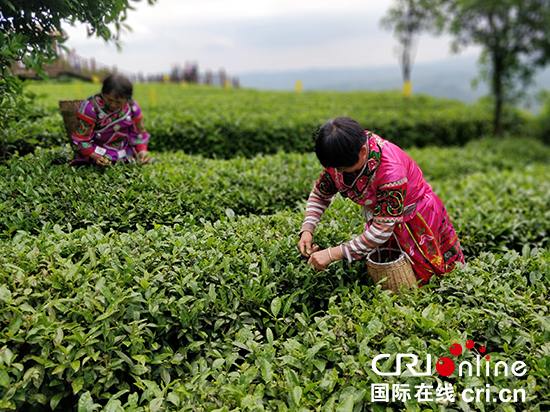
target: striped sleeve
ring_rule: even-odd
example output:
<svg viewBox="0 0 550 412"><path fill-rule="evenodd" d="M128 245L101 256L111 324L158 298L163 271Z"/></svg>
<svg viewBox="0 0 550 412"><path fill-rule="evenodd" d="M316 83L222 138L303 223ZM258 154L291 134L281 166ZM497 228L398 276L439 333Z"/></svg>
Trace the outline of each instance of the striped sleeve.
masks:
<svg viewBox="0 0 550 412"><path fill-rule="evenodd" d="M307 203L306 207L305 218L302 225L301 232L306 231L313 233L324 212L328 208L332 201L332 198L324 198L318 195L315 190L310 193Z"/></svg>
<svg viewBox="0 0 550 412"><path fill-rule="evenodd" d="M309 196L306 208L305 218L302 225L301 232L306 231L313 233L324 212L328 208L332 201L333 196L337 194L338 190L335 182L328 170L324 169L314 186Z"/></svg>
<svg viewBox="0 0 550 412"><path fill-rule="evenodd" d="M366 256L371 250L382 245L388 241L392 234L396 223L394 222L381 222L373 221L373 223L360 235L352 241L341 244L340 247L341 251L346 259L351 262Z"/></svg>

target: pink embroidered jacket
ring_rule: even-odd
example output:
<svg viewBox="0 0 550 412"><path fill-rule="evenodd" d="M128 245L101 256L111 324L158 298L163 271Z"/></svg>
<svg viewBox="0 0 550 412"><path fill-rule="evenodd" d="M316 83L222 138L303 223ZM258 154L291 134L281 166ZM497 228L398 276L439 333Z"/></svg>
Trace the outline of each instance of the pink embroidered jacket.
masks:
<svg viewBox="0 0 550 412"><path fill-rule="evenodd" d="M371 250L385 243L392 234L396 224L410 220L417 208L422 206L432 192L430 185L424 180L421 170L416 164L404 151L394 144L366 130L369 152L364 168L355 176L339 173L333 168L325 168L309 196L306 208L306 214L301 230L313 233L321 217L330 204L334 195L338 193L363 207L363 213L367 222L364 232L353 240L340 245L341 251L349 262L363 257Z"/></svg>

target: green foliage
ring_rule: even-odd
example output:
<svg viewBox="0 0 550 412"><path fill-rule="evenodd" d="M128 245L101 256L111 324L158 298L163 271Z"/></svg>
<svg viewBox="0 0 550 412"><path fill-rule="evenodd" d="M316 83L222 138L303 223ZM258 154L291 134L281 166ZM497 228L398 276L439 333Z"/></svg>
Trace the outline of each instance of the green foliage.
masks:
<svg viewBox="0 0 550 412"><path fill-rule="evenodd" d="M51 116L51 110L47 110L44 106L37 103L35 94L21 87L18 91L18 96L9 96L2 102L0 110L0 116L4 116L0 122L4 126L0 131L0 139L1 157L4 161L9 154L18 153L22 154L31 153L38 147L58 146L66 143L66 139L58 133L60 120L60 116Z"/></svg>
<svg viewBox="0 0 550 412"><path fill-rule="evenodd" d="M503 111L505 104L514 104L523 94L522 89L530 83L535 72L550 63L550 0L508 0L504 1L484 0L477 1L463 0L423 0L421 1L399 1L385 19L386 25L394 29L395 34L402 37L422 31L437 32L447 32L453 36L452 51L457 52L468 46L474 45L482 47L480 78L489 82L494 104L494 117L493 134L500 135L507 128L502 123Z"/></svg>
<svg viewBox="0 0 550 412"><path fill-rule="evenodd" d="M99 2L86 1L52 0L46 3L40 2L14 2L5 0L0 5L0 29L4 43L11 45L9 54L3 53L0 60L4 71L15 61L27 59L31 66L39 66L45 59L57 57L52 39L63 41L62 32L63 34L62 23L67 22L71 24L78 22L87 24L88 34L100 37L107 41L118 43L123 26L122 22L126 19L127 10L131 7L131 1L136 2L141 0L111 0ZM154 4L155 0L147 0L150 5Z"/></svg>
<svg viewBox="0 0 550 412"><path fill-rule="evenodd" d="M526 361L530 372L524 379L500 376L462 380L456 374L447 379L460 391L466 387L523 388L528 392L525 410L537 410L549 399L548 352L549 327L547 302L550 284L549 253L525 248L523 253L486 253L426 288L392 295L362 283L363 265L334 265L326 272L312 273L298 257L292 232L300 220L284 212L266 219L256 217L215 223L199 229L188 226L162 227L147 231L139 229L131 233L102 232L92 227L71 232L56 231L35 236L22 232L0 248L5 264L0 291L2 328L0 342L3 346L0 380L3 407L42 410L41 404L60 410L92 410L94 402L108 409L116 405L126 411L164 410L316 410L380 410L370 402L370 386L381 379L372 373L370 362L379 353L416 353L421 358L447 356L451 344L471 339L485 346L493 360ZM390 378L389 383L419 384L418 377ZM442 378L432 375L421 382L438 385ZM406 409L419 410L413 401ZM505 411L504 405L496 405L494 410ZM473 410L485 410L476 403Z"/></svg>
<svg viewBox="0 0 550 412"><path fill-rule="evenodd" d="M477 45L483 48L480 62L482 67L481 76L490 83L490 88L495 104L495 119L494 134L500 134L504 128L501 124L501 113L504 103L513 103L515 98L521 95L522 87L530 83L536 70L546 66L550 61L550 2L535 0L512 0L495 2L491 0L473 2L458 0L450 2L443 2L448 17L450 33L455 36L454 49L458 50L469 45Z"/></svg>
<svg viewBox="0 0 550 412"><path fill-rule="evenodd" d="M251 157L260 154L272 154L282 150L289 152L311 152L313 148L312 133L327 120L340 115L354 118L366 128L373 131L403 147L438 145L460 145L488 134L491 129L491 118L490 107L474 105L470 106L458 101L441 99L420 95L412 97L407 104L396 92L352 92L348 93L326 92L293 93L289 92L263 92L252 90L227 90L203 87L180 88L176 85L150 84L136 84L134 97L143 110L145 126L151 135L149 148L154 151L167 151L182 150L190 154L200 154L206 157L229 158L237 156ZM49 129L53 145L63 138L63 125L57 112L58 100L63 99L83 98L97 91L93 85L85 86L77 83L66 85L33 84L29 89L43 97L43 102L52 112L59 125ZM520 129L524 123L523 117L516 110L512 110L506 120L506 125L511 133ZM159 99L155 102L151 100L152 90Z"/></svg>
<svg viewBox="0 0 550 412"><path fill-rule="evenodd" d="M33 411L308 411L467 410L508 412L511 406L528 411L544 411L550 399L550 317L548 311L550 280L549 251L550 149L538 141L512 136L505 139L485 138L468 142L464 147L407 149L448 209L467 255L467 263L423 288L394 294L384 292L365 275L365 262L331 264L326 271L316 272L299 254L296 244L307 195L321 170L314 154L278 154L223 160L178 152L156 153L149 165L70 168L66 164L70 149L38 150L32 155L10 158L0 169L0 409ZM421 380L409 375L382 378L372 371L371 360L380 353L415 353L422 359L448 356L450 345L470 339L485 346L493 361L525 361L529 370L526 376L441 377L435 372ZM450 382L458 397L454 403L372 402L371 384L383 382L416 385ZM362 231L363 221L356 205L337 196L319 224L315 240L322 248L346 241ZM526 389L525 403L466 403L458 396L465 388L485 388L488 383L493 392L502 389ZM461 360L473 360L473 353L466 353Z"/></svg>
<svg viewBox="0 0 550 412"><path fill-rule="evenodd" d="M539 99L543 106L540 112L534 120L534 134L537 138L541 140L547 144L550 144L550 91L544 90L539 94Z"/></svg>
<svg viewBox="0 0 550 412"><path fill-rule="evenodd" d="M117 165L108 169L88 168L72 168L65 164L71 153L66 151L40 151L34 156L13 159L0 169L0 238L11 238L19 229L35 233L51 230L54 225L75 229L95 225L105 230L130 231L140 225L146 228L203 219L212 221L233 216L273 214L284 209L295 209L305 200L321 169L314 155L287 154L218 160L176 153L156 154L151 167ZM528 220L532 218L532 210L543 212L550 191L546 190L545 179L537 183L536 174L546 175L545 169L529 168L538 163L543 164L550 162L550 150L534 140L509 138L505 139L487 139L471 142L463 148L436 148L412 149L408 152L420 165L428 182L432 185L454 216L466 213L477 205L480 209L503 207L499 213L490 214L500 222L491 226L504 228L519 222L518 210L524 210ZM514 231L510 242L497 236L489 246L498 248L507 244L511 247L524 241L542 242L545 224L536 219L528 225L541 225L538 229L534 228L527 240L515 238L525 231ZM463 221L455 222L463 233L477 219L466 214ZM475 237L482 236L479 241L486 242L487 230L481 230ZM474 202L463 193L476 193ZM499 180L503 173L509 173L503 183ZM513 220L509 214L517 214Z"/></svg>
<svg viewBox="0 0 550 412"><path fill-rule="evenodd" d="M313 157L294 154L281 154L271 157L260 156L250 159L239 158L228 161L206 159L181 153L156 155L153 161L155 167L126 166L118 164L106 169L69 167L66 162L70 155L69 149L64 152L39 151L36 156L14 159L0 169L5 173L0 178L1 237L10 237L20 229L34 233L50 229L55 225L77 229L94 224L107 230L131 231L139 224L147 228L202 219L214 220L236 214L270 214L288 207L293 208L298 201L306 197L320 171Z"/></svg>
<svg viewBox="0 0 550 412"><path fill-rule="evenodd" d="M88 168L72 168L64 164L71 152L67 151L40 151L34 156L13 159L0 169L0 238L9 239L21 230L37 234L43 231L50 232L55 225L69 231L94 225L104 230L131 231L140 226L150 230L157 226L231 219L239 216L272 214L286 209L293 210L301 207L321 169L314 155L285 154L218 160L186 155L182 153L156 154L151 167L117 165L108 169ZM550 181L545 164L550 163L550 150L535 140L510 138L506 139L484 139L470 143L463 148L436 148L412 149L408 152L418 162L427 180L442 199L450 212L460 237L466 240L464 247L469 257L485 250L520 249L526 243L544 246L548 241L547 205L550 201L550 191L545 182ZM344 214L355 206L344 202Z"/></svg>

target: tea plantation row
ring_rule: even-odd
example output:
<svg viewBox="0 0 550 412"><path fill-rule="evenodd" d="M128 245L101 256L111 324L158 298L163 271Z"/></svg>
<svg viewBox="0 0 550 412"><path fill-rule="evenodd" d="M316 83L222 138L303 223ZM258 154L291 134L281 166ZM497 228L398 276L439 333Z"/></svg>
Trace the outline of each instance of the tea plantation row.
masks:
<svg viewBox="0 0 550 412"><path fill-rule="evenodd" d="M133 231L138 225L147 229L176 223L192 225L249 214L261 215L270 214L286 209L295 210L302 206L320 172L320 167L314 155L284 154L257 157L250 159L213 160L182 154L157 154L151 167L126 167L121 165L107 169L71 168L64 164L56 164L60 160L65 161L68 152L46 151L35 156L15 159L0 169L0 239L9 239L20 229L36 234L50 231L54 225L71 230L94 225L104 230ZM549 164L550 149L533 140L510 138L506 139L488 139L472 142L464 148L411 150L411 154L421 166L427 180L444 200L463 239L467 240L465 247L471 256L488 249L505 247L519 249L526 243L542 245L548 240L548 207L550 193L546 169L536 164Z"/></svg>
<svg viewBox="0 0 550 412"><path fill-rule="evenodd" d="M312 155L279 154L248 159L214 160L180 153L156 154L152 164L142 167L115 167L105 170L66 167L64 150L42 151L31 157L15 158L0 168L1 239L0 248L0 409L104 411L354 411L419 410L543 411L550 402L550 317L548 311L550 279L549 248L550 149L532 140L511 138L502 140L484 139L459 148L409 150L450 212L468 258L468 263L422 289L391 295L371 285L362 262L333 264L325 272L315 272L298 253L296 245L305 199L321 169ZM408 375L383 379L372 372L371 361L378 353L416 353L420 358L449 356L449 346L470 339L485 346L492 362L525 361L529 371L524 377L499 376L460 378L456 375L415 378ZM371 402L371 384L383 382L412 385L451 382L457 395L454 402ZM362 223L356 206L338 197L320 224L316 241L324 247L344 241L361 231ZM488 385L494 394L501 389L525 389L528 398L522 405L466 401L458 395L466 388L484 388ZM462 359L475 362L473 351L462 355ZM392 368L393 358L381 367Z"/></svg>
<svg viewBox="0 0 550 412"><path fill-rule="evenodd" d="M318 126L335 115L353 117L365 127L404 147L435 145L460 145L489 133L492 126L492 108L485 104L467 105L462 102L418 95L405 102L398 92L315 92L301 93L246 90L223 90L218 88L196 87L185 88L171 84L135 84L135 99L143 108L145 125L152 137L149 148L155 151L183 150L190 154L200 154L207 157L228 158L239 156L251 157L258 154L274 154L281 150L289 152L310 152L314 146L311 136ZM9 151L17 149L22 153L28 152L37 144L42 147L56 146L66 141L57 101L65 99L82 99L99 92L101 86L81 83L63 84L29 84L28 89L42 97L37 100L39 104L30 118L13 119L6 131ZM510 132L524 130L527 118L514 109L506 109L503 126Z"/></svg>
<svg viewBox="0 0 550 412"><path fill-rule="evenodd" d="M370 384L383 381L371 371L370 360L379 353L412 353L440 357L448 355L449 345L471 339L484 345L493 362L523 360L530 372L522 379L511 376L466 379L448 378L458 391L466 387L523 388L528 394L525 410L542 410L549 399L550 329L547 304L550 284L549 253L532 251L484 254L432 286L392 297L376 288L363 286L363 264L338 264L321 273L314 272L296 255L294 229L299 220L296 214L281 212L269 218L251 217L232 222L217 222L192 231L183 226L140 229L131 234L105 233L93 228L34 236L22 232L1 249L7 267L0 291L4 327L2 331L2 407L41 406L70 411L79 399L80 410L93 410L85 401L104 405L106 410L145 410L238 410L351 410L386 410L384 405L370 405ZM420 384L420 378L391 378L388 382ZM443 379L432 376L421 381L436 384ZM420 406L407 403L407 410L420 410ZM484 410L512 410L504 405Z"/></svg>

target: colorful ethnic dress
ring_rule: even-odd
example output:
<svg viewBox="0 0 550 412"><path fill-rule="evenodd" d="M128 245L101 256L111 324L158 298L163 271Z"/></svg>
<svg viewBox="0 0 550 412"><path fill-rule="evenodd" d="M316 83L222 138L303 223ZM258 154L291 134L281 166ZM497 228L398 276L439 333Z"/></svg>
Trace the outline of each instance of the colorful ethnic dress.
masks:
<svg viewBox="0 0 550 412"><path fill-rule="evenodd" d="M362 169L352 173L339 173L333 168L326 168L315 185L309 197L302 229L313 233L317 224L337 193L361 206L366 223L364 232L352 241L341 244L340 248L345 258L350 262L366 256L371 250L391 241L393 236L410 258L414 272L423 285L434 275L441 275L452 270L457 261L464 263L464 257L458 239L443 203L424 179L421 170L411 158L396 145L366 130L369 153L366 162Z"/></svg>
<svg viewBox="0 0 550 412"><path fill-rule="evenodd" d="M77 114L77 124L76 129L72 134L72 140L78 153L71 164L84 164L90 161L89 155L94 152L113 162L120 161L128 162L133 160L137 153L142 150L147 150L147 143L149 139L149 135L143 127L141 110L136 102L131 100L118 111L110 112L107 108L100 93L82 101Z"/></svg>

